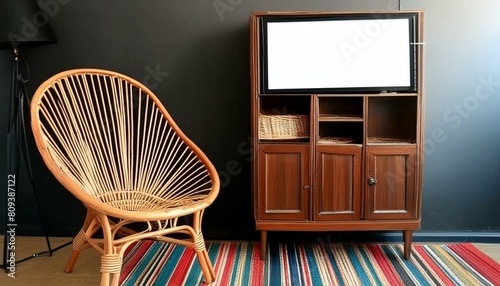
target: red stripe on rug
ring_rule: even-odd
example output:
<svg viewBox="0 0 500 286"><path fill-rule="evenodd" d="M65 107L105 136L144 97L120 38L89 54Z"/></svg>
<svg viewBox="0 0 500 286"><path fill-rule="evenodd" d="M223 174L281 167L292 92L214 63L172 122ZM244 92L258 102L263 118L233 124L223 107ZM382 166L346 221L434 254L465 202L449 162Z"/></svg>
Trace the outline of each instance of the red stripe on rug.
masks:
<svg viewBox="0 0 500 286"><path fill-rule="evenodd" d="M264 260L261 260L260 254L261 250L260 244L253 244L252 258L251 263L251 270L250 281L249 285L262 285L263 283L264 264Z"/></svg>
<svg viewBox="0 0 500 286"><path fill-rule="evenodd" d="M216 258L214 262L213 263L213 267L215 274L216 272L216 277L222 273L224 273L220 270L222 269L222 264L225 258L225 250L224 243L220 243L220 247L218 251L215 255L216 255ZM217 244L216 242L214 245Z"/></svg>
<svg viewBox="0 0 500 286"><path fill-rule="evenodd" d="M226 261L234 260L234 249L233 251L233 255L229 256L229 254L232 250L230 249L233 247L234 243L221 243L220 246L219 250L216 257L217 257L215 262L214 263L213 267L216 274L216 285L226 285L221 283L222 280L228 280L227 276L232 274L227 272L231 272L231 268L226 268L226 266L228 262Z"/></svg>
<svg viewBox="0 0 500 286"><path fill-rule="evenodd" d="M127 258L122 266L122 268L121 272L124 273L130 273L148 250L154 242L155 241L149 240L145 240L140 242L140 244L137 249L134 250L134 253L131 253L133 257L128 257L127 256L134 248L136 244L137 243L135 243L131 245L126 249L126 253L127 255L124 254L124 258L127 257ZM121 284L126 277L127 276L121 275L120 274L120 279L119 283Z"/></svg>
<svg viewBox="0 0 500 286"><path fill-rule="evenodd" d="M496 285L500 285L500 264L495 261L491 258L483 253L478 249L470 243L464 243L460 244L449 244L448 247L454 251L470 265L488 280Z"/></svg>
<svg viewBox="0 0 500 286"><path fill-rule="evenodd" d="M236 255L235 256L237 244L235 243L230 243L229 245L229 249L226 262L223 266L222 264L223 269L221 273L223 273L221 277L221 281L220 285L230 285L233 267Z"/></svg>
<svg viewBox="0 0 500 286"><path fill-rule="evenodd" d="M183 285L185 279L189 269L190 269L194 259L196 258L196 252L191 248L185 248L185 249L178 262L176 262L177 264L174 271L171 275L171 277L169 281L169 285Z"/></svg>
<svg viewBox="0 0 500 286"><path fill-rule="evenodd" d="M420 256L424 261L427 267L432 270L443 283L443 285L454 285L454 282L449 278L448 274L443 271L441 267L435 263L434 259L430 256L422 245L418 245L414 244L412 247Z"/></svg>
<svg viewBox="0 0 500 286"><path fill-rule="evenodd" d="M368 248L372 251L373 255L384 274L387 279L391 285L404 285L403 281L400 278L398 274L392 266L389 260L384 253L380 245L369 245Z"/></svg>
<svg viewBox="0 0 500 286"><path fill-rule="evenodd" d="M305 285L312 285L312 279L310 273L310 271L308 271L309 267L309 265L307 261L307 258L306 251L303 244L300 244L298 253L300 261L301 261L301 265L303 265L303 268L301 269L303 272L303 276L305 283Z"/></svg>
<svg viewBox="0 0 500 286"><path fill-rule="evenodd" d="M289 263L287 250L285 244L279 244L279 251L281 260L282 270L281 268L282 273L282 277L284 281L281 281L285 283L285 286L288 286L290 281L289 268Z"/></svg>
<svg viewBox="0 0 500 286"><path fill-rule="evenodd" d="M137 241L135 242L134 242L130 245L128 246L123 255L123 257L126 257L130 252L136 245L139 242Z"/></svg>
<svg viewBox="0 0 500 286"><path fill-rule="evenodd" d="M150 276L151 277L148 285L153 285L153 284L158 278L159 274L162 270L165 264L169 258L175 246L171 245L169 245L166 250L164 254L160 256L158 256L154 269L152 269Z"/></svg>

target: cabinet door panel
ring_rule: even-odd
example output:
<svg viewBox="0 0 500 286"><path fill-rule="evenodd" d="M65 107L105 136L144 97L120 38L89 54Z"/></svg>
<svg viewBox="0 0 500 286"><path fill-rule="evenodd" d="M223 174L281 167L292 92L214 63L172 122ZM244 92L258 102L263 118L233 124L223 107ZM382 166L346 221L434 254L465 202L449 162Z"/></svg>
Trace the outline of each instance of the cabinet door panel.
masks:
<svg viewBox="0 0 500 286"><path fill-rule="evenodd" d="M365 217L368 219L403 219L416 217L416 206L417 200L415 163L416 165L416 149L414 145L408 146L374 147L367 147L367 167L365 187L366 185L366 208Z"/></svg>
<svg viewBox="0 0 500 286"><path fill-rule="evenodd" d="M314 220L351 220L360 219L360 203L361 146L322 146L318 146L316 163L315 200Z"/></svg>
<svg viewBox="0 0 500 286"><path fill-rule="evenodd" d="M278 219L301 220L307 220L308 208L309 184L309 145L264 145L259 148L259 163L262 168L259 168L258 205L258 219Z"/></svg>

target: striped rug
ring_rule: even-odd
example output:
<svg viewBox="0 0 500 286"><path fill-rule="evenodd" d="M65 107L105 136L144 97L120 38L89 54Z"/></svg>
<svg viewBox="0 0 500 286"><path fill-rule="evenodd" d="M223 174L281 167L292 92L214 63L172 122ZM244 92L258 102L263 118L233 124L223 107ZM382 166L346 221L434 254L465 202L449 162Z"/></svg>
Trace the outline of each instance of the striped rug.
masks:
<svg viewBox="0 0 500 286"><path fill-rule="evenodd" d="M283 286L294 285L457 285L500 285L500 265L468 243L454 244L427 245L413 244L411 260L402 259L402 245L316 243L270 244L265 261L259 259L260 247L258 243L250 242L210 242L207 247L218 280L211 285L278 285ZM121 285L204 285L201 270L193 251L184 247L151 241L144 241L131 246L127 251L120 280Z"/></svg>

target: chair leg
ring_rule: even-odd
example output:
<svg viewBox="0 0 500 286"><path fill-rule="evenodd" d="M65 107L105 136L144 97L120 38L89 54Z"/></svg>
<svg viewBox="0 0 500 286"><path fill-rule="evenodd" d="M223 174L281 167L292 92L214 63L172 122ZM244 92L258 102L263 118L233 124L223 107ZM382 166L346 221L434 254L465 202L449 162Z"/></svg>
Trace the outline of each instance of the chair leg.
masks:
<svg viewBox="0 0 500 286"><path fill-rule="evenodd" d="M85 234L92 222L94 218L93 214L91 210L87 209L86 215L83 226L75 237L74 236L72 247L73 247L73 251L66 265L65 272L70 273L72 272L75 264L81 251L87 243L86 234Z"/></svg>
<svg viewBox="0 0 500 286"><path fill-rule="evenodd" d="M213 265L212 267L212 262L210 261L210 257L208 256L208 252L206 249L203 251L203 255L205 258L205 260L207 264L208 272L212 278L211 282L214 282L215 280L215 273Z"/></svg>
<svg viewBox="0 0 500 286"><path fill-rule="evenodd" d="M74 266L80 253L80 250L73 250L73 251L67 263L65 270L66 273L72 273L73 271Z"/></svg>
<svg viewBox="0 0 500 286"><path fill-rule="evenodd" d="M119 283L120 273L102 273L100 285L103 286L119 286Z"/></svg>
<svg viewBox="0 0 500 286"><path fill-rule="evenodd" d="M104 252L101 256L101 265L100 270L102 274L101 279L101 285L107 285L118 286L119 282L119 278L121 270L122 265L123 257L121 253L114 243L114 239L111 226L106 215L98 215L98 219L100 223L103 234L103 248Z"/></svg>
<svg viewBox="0 0 500 286"><path fill-rule="evenodd" d="M216 278L214 268L213 270L213 266L210 259L208 255L208 251L206 249L203 253L207 262L210 274L212 277L212 282L215 281Z"/></svg>
<svg viewBox="0 0 500 286"><path fill-rule="evenodd" d="M193 238L194 244L194 249L197 254L198 260L203 272L204 279L206 284L209 284L215 281L215 273L206 249L205 242L203 235L201 231L201 223L203 215L203 210L193 213L193 229L196 234Z"/></svg>
<svg viewBox="0 0 500 286"><path fill-rule="evenodd" d="M193 238L194 242L194 249L197 255L198 261L202 270L206 285L215 281L215 273L206 249L205 242L203 236L201 232L198 227L198 234Z"/></svg>
<svg viewBox="0 0 500 286"><path fill-rule="evenodd" d="M198 260L201 266L206 285L207 284L209 284L215 281L216 277L215 278L215 273L209 257L208 254L207 250L203 250L202 252L198 252L197 254L198 256Z"/></svg>
<svg viewBox="0 0 500 286"><path fill-rule="evenodd" d="M111 282L111 285L116 286L118 286L119 285L120 273L121 272L113 274L113 278Z"/></svg>
<svg viewBox="0 0 500 286"><path fill-rule="evenodd" d="M122 257L118 254L112 253L114 254L105 254L101 256L101 274L102 272L101 281L101 285L106 285L118 286L121 271L122 263Z"/></svg>
<svg viewBox="0 0 500 286"><path fill-rule="evenodd" d="M110 278L110 273L102 273L101 278L101 280L100 285L103 286L107 286L111 284L109 284Z"/></svg>
<svg viewBox="0 0 500 286"><path fill-rule="evenodd" d="M85 246L87 243L85 236L85 230L86 229L82 228L73 240L73 251L66 265L65 272L70 274L73 270L75 264L81 251Z"/></svg>

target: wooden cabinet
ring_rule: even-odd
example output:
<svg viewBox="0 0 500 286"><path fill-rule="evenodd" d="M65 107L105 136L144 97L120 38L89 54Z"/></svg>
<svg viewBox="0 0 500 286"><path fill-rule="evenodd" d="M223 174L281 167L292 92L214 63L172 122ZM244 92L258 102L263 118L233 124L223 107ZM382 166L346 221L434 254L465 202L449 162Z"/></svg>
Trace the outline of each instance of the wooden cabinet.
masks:
<svg viewBox="0 0 500 286"><path fill-rule="evenodd" d="M259 161L261 165L258 176L259 178L257 192L259 217L263 219L278 220L289 220L304 221L308 220L309 198L310 187L309 158L309 147L306 145L301 145L280 144L278 145L265 145L259 146Z"/></svg>
<svg viewBox="0 0 500 286"><path fill-rule="evenodd" d="M361 146L334 146L318 145L316 153L315 184L316 191L314 197L314 221L347 220L361 220L361 158L362 150Z"/></svg>
<svg viewBox="0 0 500 286"><path fill-rule="evenodd" d="M422 188L423 138L423 47L417 43L422 42L422 12L404 12L415 15L414 51L411 65L414 70L414 89L393 92L358 89L340 90L324 89L271 91L263 87L267 70L262 69L263 59L268 58L263 47L262 18L272 21L281 17L318 17L327 18L332 15L346 15L342 13L256 12L250 16L251 46L251 99L253 151L252 162L252 181L255 227L261 234L262 251L261 258L265 255L268 231L360 231L400 230L403 234L405 259L410 257L412 231L420 229L420 210ZM396 16L403 12L384 13ZM356 12L347 15L357 17Z"/></svg>
<svg viewBox="0 0 500 286"><path fill-rule="evenodd" d="M366 173L367 179L365 198L365 219L413 219L417 218L417 180L415 167L416 161L416 151L414 146L395 146L385 147L367 147L366 163L367 169Z"/></svg>

